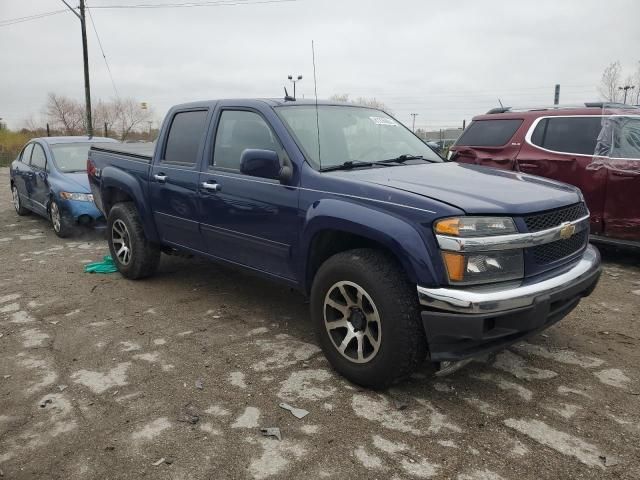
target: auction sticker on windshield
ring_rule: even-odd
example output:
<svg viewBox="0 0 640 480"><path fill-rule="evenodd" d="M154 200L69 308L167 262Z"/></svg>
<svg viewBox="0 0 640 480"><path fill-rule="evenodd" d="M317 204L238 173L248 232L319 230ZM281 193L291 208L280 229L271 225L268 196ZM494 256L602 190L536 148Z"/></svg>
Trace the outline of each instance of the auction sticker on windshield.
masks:
<svg viewBox="0 0 640 480"><path fill-rule="evenodd" d="M369 118L376 124L378 125L382 125L397 126L398 124L390 118L374 116L370 116Z"/></svg>

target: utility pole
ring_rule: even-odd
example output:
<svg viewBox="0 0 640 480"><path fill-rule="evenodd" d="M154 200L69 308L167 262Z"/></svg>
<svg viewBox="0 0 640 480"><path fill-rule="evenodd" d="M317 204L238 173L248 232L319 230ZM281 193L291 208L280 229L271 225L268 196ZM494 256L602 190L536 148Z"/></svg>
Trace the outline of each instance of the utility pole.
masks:
<svg viewBox="0 0 640 480"><path fill-rule="evenodd" d="M559 105L560 91L560 84L556 84L555 86L554 99L554 105Z"/></svg>
<svg viewBox="0 0 640 480"><path fill-rule="evenodd" d="M81 23L81 29L83 52L84 75L85 91L85 103L87 127L87 135L92 138L93 134L92 115L91 102L90 85L88 59L88 51L86 29L85 6L85 0L79 0L79 5L80 13L76 12L76 10L69 5L66 0L61 1L77 16Z"/></svg>
<svg viewBox="0 0 640 480"><path fill-rule="evenodd" d="M415 119L418 114L419 113L412 113L409 115L411 115L413 120L412 121L412 130L415 134Z"/></svg>
<svg viewBox="0 0 640 480"><path fill-rule="evenodd" d="M627 96L628 90L632 90L636 87L633 85L627 85L623 87L618 87L619 90L624 90L624 99L623 103L626 104L627 102Z"/></svg>

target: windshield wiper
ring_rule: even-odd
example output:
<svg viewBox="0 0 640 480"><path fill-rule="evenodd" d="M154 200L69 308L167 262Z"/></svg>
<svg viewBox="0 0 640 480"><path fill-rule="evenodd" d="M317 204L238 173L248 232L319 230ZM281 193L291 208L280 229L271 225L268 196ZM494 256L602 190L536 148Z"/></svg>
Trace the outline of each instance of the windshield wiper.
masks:
<svg viewBox="0 0 640 480"><path fill-rule="evenodd" d="M403 163L409 160L414 160L416 159L427 160L421 155L402 154L394 158L383 160L376 162L377 163L385 164L394 163Z"/></svg>
<svg viewBox="0 0 640 480"><path fill-rule="evenodd" d="M349 170L354 168L365 167L369 167L373 166L376 162L369 162L359 161L347 161L341 164L325 167L319 170L323 172L328 171L345 170Z"/></svg>

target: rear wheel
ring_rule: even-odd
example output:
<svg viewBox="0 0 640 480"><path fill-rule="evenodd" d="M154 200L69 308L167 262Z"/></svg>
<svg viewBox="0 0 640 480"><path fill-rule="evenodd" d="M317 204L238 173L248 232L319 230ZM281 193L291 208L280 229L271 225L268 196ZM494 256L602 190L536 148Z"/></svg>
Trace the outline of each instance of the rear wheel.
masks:
<svg viewBox="0 0 640 480"><path fill-rule="evenodd" d="M17 215L23 216L29 214L29 210L22 206L22 204L18 190L15 184L11 186L12 194L12 202L16 211Z"/></svg>
<svg viewBox="0 0 640 480"><path fill-rule="evenodd" d="M137 211L133 203L129 202L115 204L108 214L108 242L111 255L116 266L121 274L130 279L139 279L153 275L156 271L159 263L161 251L159 247L146 239Z"/></svg>
<svg viewBox="0 0 640 480"><path fill-rule="evenodd" d="M57 204L55 200L52 200L49 209L50 218L53 229L57 236L61 238L65 238L71 235L74 231L75 227L72 220L67 217L60 209L59 205Z"/></svg>
<svg viewBox="0 0 640 480"><path fill-rule="evenodd" d="M311 295L311 314L324 352L334 369L353 382L371 388L384 388L406 377L427 357L427 346L424 332L419 321L419 310L415 289L395 260L383 252L370 249L358 249L337 254L327 260L319 269L313 283Z"/></svg>

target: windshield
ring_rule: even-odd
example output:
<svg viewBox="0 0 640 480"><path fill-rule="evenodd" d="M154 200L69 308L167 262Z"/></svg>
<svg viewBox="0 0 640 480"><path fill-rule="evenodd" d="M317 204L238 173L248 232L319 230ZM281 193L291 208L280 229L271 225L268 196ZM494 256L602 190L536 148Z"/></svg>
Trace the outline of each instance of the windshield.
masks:
<svg viewBox="0 0 640 480"><path fill-rule="evenodd" d="M68 143L66 144L57 144L51 145L51 149L54 161L58 169L62 172L68 173L77 172L82 172L86 171L86 164L88 156L88 151L92 143Z"/></svg>
<svg viewBox="0 0 640 480"><path fill-rule="evenodd" d="M429 147L404 126L382 111L363 107L321 105L317 107L317 119L315 105L277 107L278 113L293 134L312 166L319 169L331 168L349 162L378 162L404 156L420 156L429 161L442 162L441 158ZM319 125L320 148L318 148L318 127Z"/></svg>

